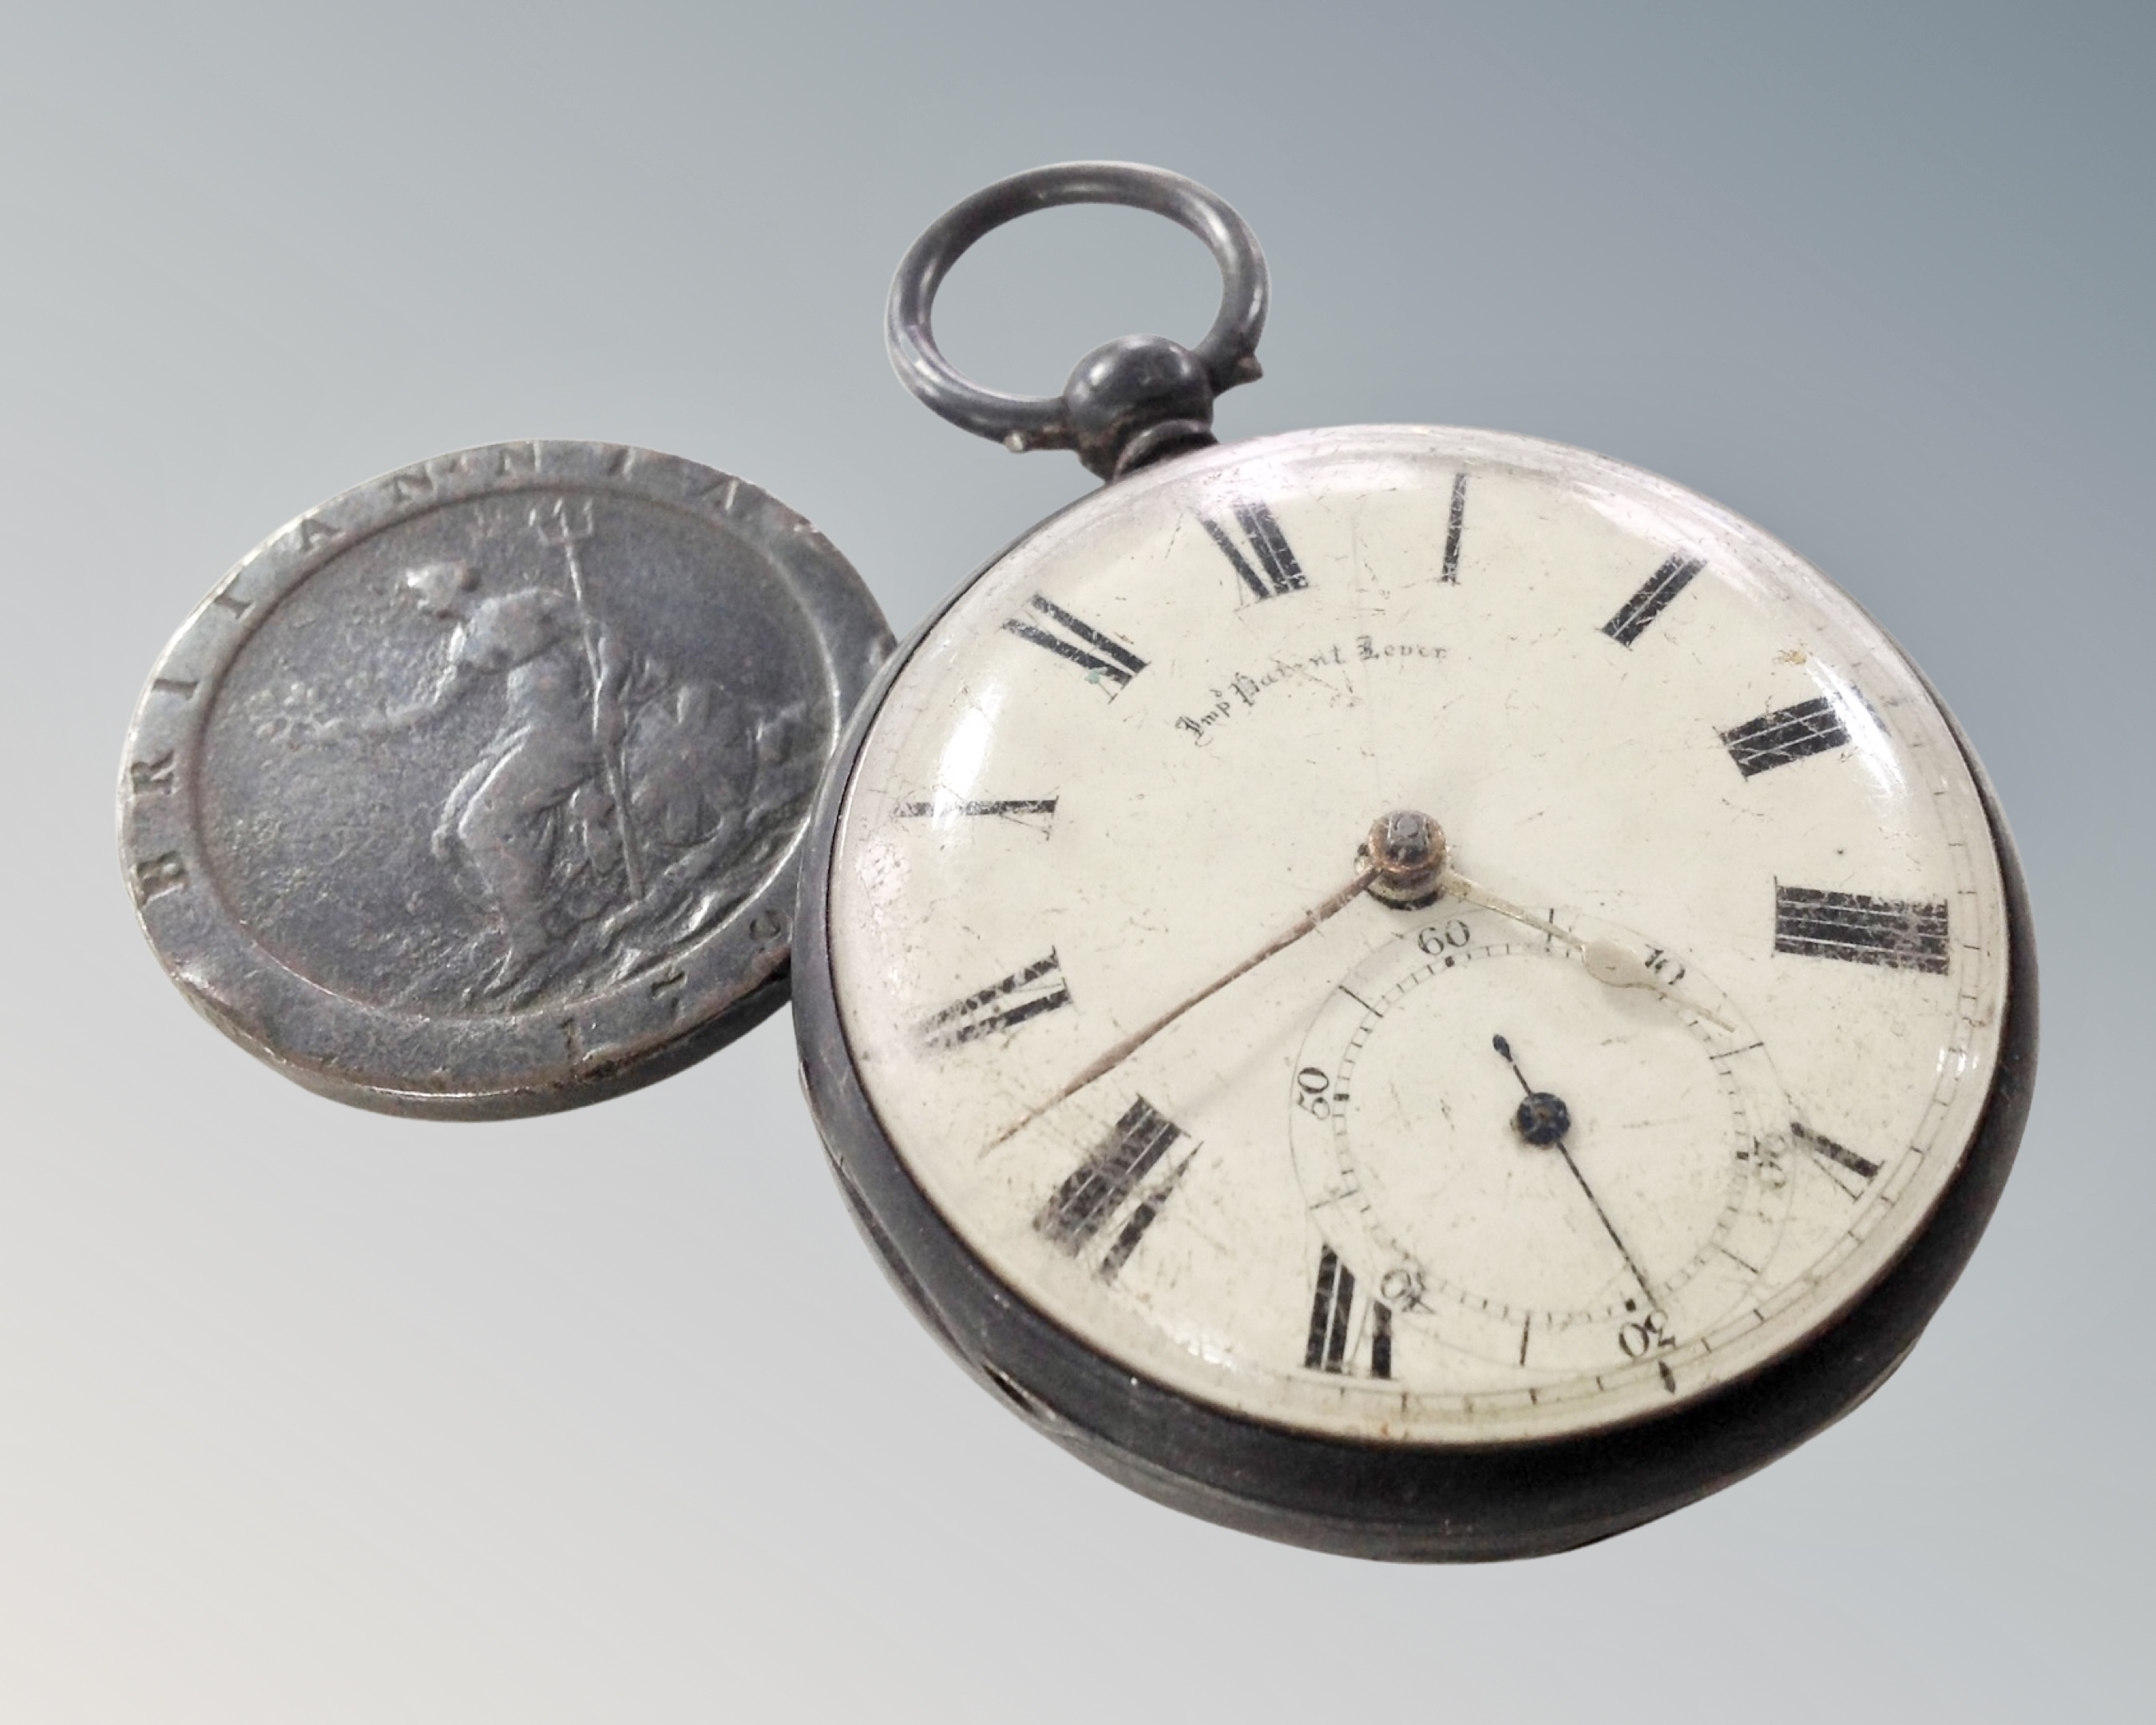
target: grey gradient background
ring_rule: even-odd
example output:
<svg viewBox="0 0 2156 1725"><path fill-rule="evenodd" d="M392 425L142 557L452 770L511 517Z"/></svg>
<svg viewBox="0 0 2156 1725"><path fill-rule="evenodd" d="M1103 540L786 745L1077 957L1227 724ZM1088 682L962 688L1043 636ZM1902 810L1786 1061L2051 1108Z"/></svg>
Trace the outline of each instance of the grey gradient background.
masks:
<svg viewBox="0 0 2156 1725"><path fill-rule="evenodd" d="M2026 1719L2148 1717L2152 1489L2148 724L2156 11L2141 5L1015 5L48 7L11 0L0 17L0 539L7 552L4 1144L0 1144L0 1720L45 1722L1310 1719ZM283 1083L195 1019L142 947L113 862L111 788L124 722L162 642L222 570L293 514L382 470L459 445L526 435L624 439L743 472L814 517L862 568L901 632L987 553L1089 483L1067 455L1014 458L935 422L895 384L880 349L883 290L902 248L947 203L1005 172L1081 155L1160 161L1215 186L1255 223L1275 270L1267 381L1226 399L1226 434L1389 418L1487 424L1585 444L1679 478L1789 538L1870 606L1945 691L1994 775L2029 865L2046 969L2046 1068L2021 1164L1983 1250L1911 1362L1861 1413L1750 1482L1650 1527L1569 1557L1471 1571L1384 1568L1271 1547L1163 1512L1091 1476L968 1383L898 1304L841 1212L796 1091L786 1020L663 1086L568 1117L485 1127L398 1123L335 1106ZM942 324L956 358L1008 387L1052 388L1085 348L1127 330L1201 331L1215 292L1204 252L1170 227L1124 212L1072 212L999 235L953 278Z"/></svg>

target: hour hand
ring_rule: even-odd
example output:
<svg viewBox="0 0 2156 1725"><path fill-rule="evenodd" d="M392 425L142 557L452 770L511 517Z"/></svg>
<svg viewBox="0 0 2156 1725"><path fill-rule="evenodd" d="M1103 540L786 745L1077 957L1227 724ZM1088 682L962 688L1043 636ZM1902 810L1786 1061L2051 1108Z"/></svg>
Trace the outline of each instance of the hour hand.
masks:
<svg viewBox="0 0 2156 1725"><path fill-rule="evenodd" d="M1590 976L1610 987L1645 988L1732 1034L1738 1027L1700 999L1698 989L1684 988L1688 968L1667 948L1657 947L1635 935L1618 937L1616 931L1590 936L1511 901L1449 867L1441 877L1440 891L1540 932L1575 955Z"/></svg>

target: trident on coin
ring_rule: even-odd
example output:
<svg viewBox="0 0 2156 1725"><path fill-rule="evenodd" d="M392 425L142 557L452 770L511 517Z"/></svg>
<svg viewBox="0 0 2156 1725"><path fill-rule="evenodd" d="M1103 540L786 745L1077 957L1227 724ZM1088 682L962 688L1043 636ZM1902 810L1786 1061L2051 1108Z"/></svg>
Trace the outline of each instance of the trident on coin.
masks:
<svg viewBox="0 0 2156 1725"><path fill-rule="evenodd" d="M578 547L594 533L591 501L585 499L578 510L572 511L566 498L557 497L550 512L535 506L529 521L543 543L563 550L593 688L592 719L595 741L598 743L608 790L614 806L630 902L641 901L644 890L641 860L634 829L625 777L619 751L619 723L608 724L608 706L613 698L603 671L596 621L588 602Z"/></svg>

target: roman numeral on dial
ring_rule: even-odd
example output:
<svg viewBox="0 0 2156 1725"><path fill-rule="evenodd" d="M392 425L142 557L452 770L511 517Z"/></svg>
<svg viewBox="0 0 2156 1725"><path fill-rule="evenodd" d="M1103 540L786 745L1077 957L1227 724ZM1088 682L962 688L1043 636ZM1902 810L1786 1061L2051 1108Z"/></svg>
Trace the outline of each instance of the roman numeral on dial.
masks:
<svg viewBox="0 0 2156 1725"><path fill-rule="evenodd" d="M1625 647L1631 646L1704 567L1703 560L1681 553L1672 554L1603 627L1602 632Z"/></svg>
<svg viewBox="0 0 2156 1725"><path fill-rule="evenodd" d="M1050 829L1058 803L1057 798L1032 798L967 799L941 796L899 803L892 812L896 819L952 818L999 818L1034 827L1045 833Z"/></svg>
<svg viewBox="0 0 2156 1725"><path fill-rule="evenodd" d="M1112 1282L1141 1243L1197 1156L1194 1148L1170 1168L1166 1175L1142 1196L1099 1266L1098 1274L1103 1281Z"/></svg>
<svg viewBox="0 0 2156 1725"><path fill-rule="evenodd" d="M1317 1269L1304 1363L1306 1369L1342 1374L1359 1372L1356 1362L1363 1353L1363 1337L1357 1332L1355 1307L1356 1277L1330 1246L1322 1249ZM1389 1307L1373 1299L1365 1301L1363 1327L1368 1332L1368 1376L1378 1378L1390 1378L1393 1314Z"/></svg>
<svg viewBox="0 0 2156 1725"><path fill-rule="evenodd" d="M1088 680L1106 685L1112 700L1147 664L1124 644L1083 621L1037 593L1029 599L1030 610L1055 627L1047 627L1021 617L1006 620L1004 629L1086 670Z"/></svg>
<svg viewBox="0 0 2156 1725"><path fill-rule="evenodd" d="M1232 514L1249 543L1256 567L1238 546L1234 536L1214 516L1199 516L1200 523L1255 598L1264 600L1306 588L1308 584L1298 561L1268 506L1261 501L1245 501L1232 504Z"/></svg>
<svg viewBox="0 0 2156 1725"><path fill-rule="evenodd" d="M1172 1146L1185 1134L1141 1096L1127 1110L1073 1173L1065 1178L1034 1218L1034 1230L1075 1256L1085 1250L1111 1223ZM1188 1163L1187 1157L1163 1186L1156 1189L1132 1212L1102 1264L1100 1272L1111 1281L1136 1249Z"/></svg>
<svg viewBox="0 0 2156 1725"><path fill-rule="evenodd" d="M1047 957L932 1014L920 1027L920 1035L930 1046L953 1048L997 1032L1013 1029L1029 1019L1071 1003L1054 950Z"/></svg>
<svg viewBox="0 0 2156 1725"><path fill-rule="evenodd" d="M1822 696L1774 711L1718 734L1745 778L1811 756L1843 747L1851 741L1839 711L1831 701Z"/></svg>
<svg viewBox="0 0 2156 1725"><path fill-rule="evenodd" d="M1440 580L1456 585L1469 475L1464 471L1455 475L1451 490L1447 533L1444 550Z"/></svg>
<svg viewBox="0 0 2156 1725"><path fill-rule="evenodd" d="M1776 890L1774 947L1776 952L1943 974L1949 969L1948 906L1945 901L1912 901L1778 885Z"/></svg>
<svg viewBox="0 0 2156 1725"><path fill-rule="evenodd" d="M1791 1135L1797 1145L1837 1168L1856 1177L1854 1192L1849 1181L1839 1174L1834 1174L1835 1182L1854 1197L1881 1172L1881 1164L1798 1122L1791 1122Z"/></svg>

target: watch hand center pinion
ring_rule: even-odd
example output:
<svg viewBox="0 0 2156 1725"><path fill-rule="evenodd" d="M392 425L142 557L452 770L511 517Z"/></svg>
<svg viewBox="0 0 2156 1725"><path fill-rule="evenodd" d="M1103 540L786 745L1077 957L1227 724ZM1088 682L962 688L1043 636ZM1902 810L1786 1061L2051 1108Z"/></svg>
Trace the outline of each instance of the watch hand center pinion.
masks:
<svg viewBox="0 0 2156 1725"><path fill-rule="evenodd" d="M1526 1095L1513 1115L1516 1131L1527 1143L1541 1147L1560 1144L1571 1126L1570 1111L1563 1099L1553 1093L1534 1091L1521 1070L1507 1039L1502 1034L1492 1036L1492 1046L1511 1065Z"/></svg>
<svg viewBox="0 0 2156 1725"><path fill-rule="evenodd" d="M1399 908L1418 908L1432 902L1439 896L1449 860L1449 845L1443 829L1435 819L1420 811L1397 809L1381 816L1372 824L1363 850L1373 875L1369 886L1372 895Z"/></svg>

